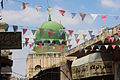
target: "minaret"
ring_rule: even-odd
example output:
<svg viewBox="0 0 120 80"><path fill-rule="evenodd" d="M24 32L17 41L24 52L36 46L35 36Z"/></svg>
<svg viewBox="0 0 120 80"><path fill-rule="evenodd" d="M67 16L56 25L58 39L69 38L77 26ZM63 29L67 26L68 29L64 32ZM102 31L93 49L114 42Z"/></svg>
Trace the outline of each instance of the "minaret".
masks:
<svg viewBox="0 0 120 80"><path fill-rule="evenodd" d="M46 10L48 10L48 14L49 16L48 21L51 21L51 17L49 8Z"/></svg>

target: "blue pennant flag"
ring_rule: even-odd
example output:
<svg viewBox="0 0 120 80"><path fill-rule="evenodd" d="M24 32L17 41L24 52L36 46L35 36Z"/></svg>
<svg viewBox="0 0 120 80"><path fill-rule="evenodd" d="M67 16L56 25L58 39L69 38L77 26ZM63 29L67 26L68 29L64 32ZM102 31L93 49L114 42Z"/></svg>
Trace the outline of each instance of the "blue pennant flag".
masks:
<svg viewBox="0 0 120 80"><path fill-rule="evenodd" d="M65 48L65 51L68 51L68 48Z"/></svg>
<svg viewBox="0 0 120 80"><path fill-rule="evenodd" d="M72 20L76 15L76 13L71 13L72 17Z"/></svg>
<svg viewBox="0 0 120 80"><path fill-rule="evenodd" d="M41 39L42 43L44 43L44 40L46 39Z"/></svg>
<svg viewBox="0 0 120 80"><path fill-rule="evenodd" d="M51 49L50 48L47 44L47 50Z"/></svg>
<svg viewBox="0 0 120 80"><path fill-rule="evenodd" d="M96 35L91 35L91 39L93 40L95 36Z"/></svg>
<svg viewBox="0 0 120 80"><path fill-rule="evenodd" d="M101 49L101 45L98 45L98 49L100 50Z"/></svg>
<svg viewBox="0 0 120 80"><path fill-rule="evenodd" d="M35 34L36 30L32 30L33 36Z"/></svg>
<svg viewBox="0 0 120 80"><path fill-rule="evenodd" d="M14 25L13 24L13 28L14 32L17 32L18 28L18 26Z"/></svg>
<svg viewBox="0 0 120 80"><path fill-rule="evenodd" d="M59 34L61 33L58 33L58 37L59 39L61 35Z"/></svg>
<svg viewBox="0 0 120 80"><path fill-rule="evenodd" d="M90 36L91 36L93 31L88 31Z"/></svg>
<svg viewBox="0 0 120 80"><path fill-rule="evenodd" d="M36 43L36 39L32 39L34 40L34 43Z"/></svg>
<svg viewBox="0 0 120 80"><path fill-rule="evenodd" d="M72 45L68 45L69 49L71 49Z"/></svg>
<svg viewBox="0 0 120 80"><path fill-rule="evenodd" d="M81 50L80 48L79 53L81 53L82 49Z"/></svg>
<svg viewBox="0 0 120 80"><path fill-rule="evenodd" d="M59 30L60 34L61 35L62 35L64 31L65 30L61 29Z"/></svg>

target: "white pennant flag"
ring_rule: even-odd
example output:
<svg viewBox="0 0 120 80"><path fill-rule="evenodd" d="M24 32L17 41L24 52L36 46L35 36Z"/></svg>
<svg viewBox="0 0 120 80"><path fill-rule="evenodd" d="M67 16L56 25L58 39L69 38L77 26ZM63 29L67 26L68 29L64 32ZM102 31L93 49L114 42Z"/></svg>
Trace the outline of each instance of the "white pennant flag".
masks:
<svg viewBox="0 0 120 80"><path fill-rule="evenodd" d="M93 20L95 20L97 16L97 14L89 14L92 16Z"/></svg>
<svg viewBox="0 0 120 80"><path fill-rule="evenodd" d="M105 45L106 49L108 48L108 45Z"/></svg>

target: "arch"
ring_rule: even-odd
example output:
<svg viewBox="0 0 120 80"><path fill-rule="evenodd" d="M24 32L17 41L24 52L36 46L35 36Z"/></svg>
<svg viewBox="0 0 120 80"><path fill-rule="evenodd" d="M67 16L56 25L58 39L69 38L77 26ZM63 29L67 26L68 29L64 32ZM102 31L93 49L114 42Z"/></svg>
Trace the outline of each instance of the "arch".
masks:
<svg viewBox="0 0 120 80"><path fill-rule="evenodd" d="M41 70L41 66L40 65L36 65L35 68L36 71Z"/></svg>

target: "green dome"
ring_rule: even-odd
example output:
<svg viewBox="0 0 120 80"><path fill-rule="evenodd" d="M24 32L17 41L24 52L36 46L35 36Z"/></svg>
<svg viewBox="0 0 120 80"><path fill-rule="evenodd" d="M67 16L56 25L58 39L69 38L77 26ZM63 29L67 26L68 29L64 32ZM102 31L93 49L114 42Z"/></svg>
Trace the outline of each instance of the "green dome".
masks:
<svg viewBox="0 0 120 80"><path fill-rule="evenodd" d="M38 30L37 28L36 36L36 40L47 39L64 39L65 41L65 32L63 32L63 34L59 37L61 38L58 38L58 34L61 29L64 29L64 27L60 24L54 21L49 21L45 22L39 26ZM43 36L40 36L40 29L44 29L44 33ZM53 32L50 38L49 37L48 32L50 32L50 30L53 30Z"/></svg>

